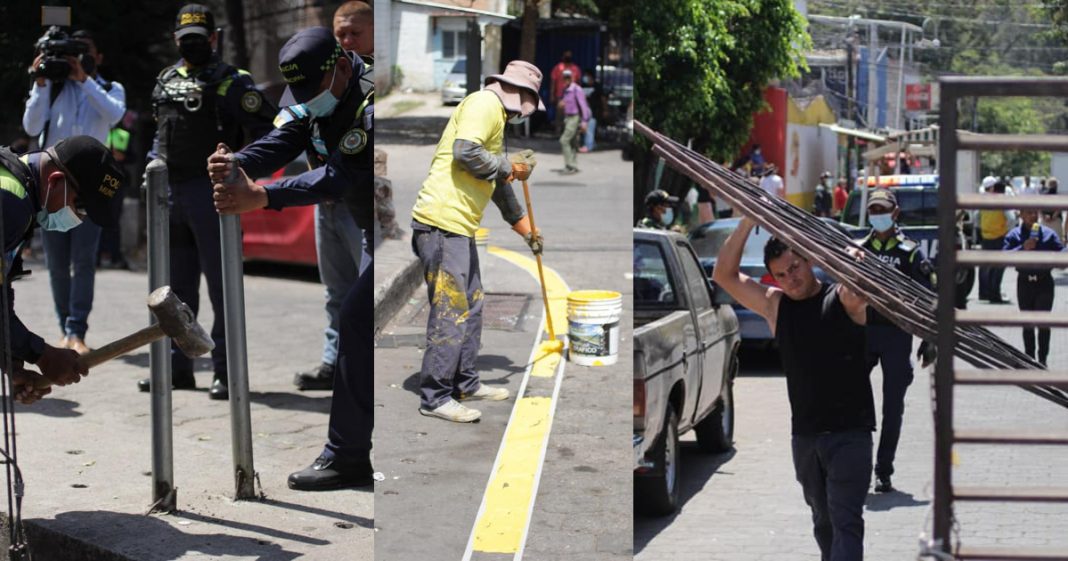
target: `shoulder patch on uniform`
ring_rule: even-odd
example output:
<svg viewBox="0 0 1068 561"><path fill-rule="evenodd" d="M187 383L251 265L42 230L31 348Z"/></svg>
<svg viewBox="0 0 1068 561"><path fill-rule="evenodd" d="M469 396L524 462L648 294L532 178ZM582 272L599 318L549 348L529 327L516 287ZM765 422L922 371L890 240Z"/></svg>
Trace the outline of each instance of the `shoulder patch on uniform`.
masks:
<svg viewBox="0 0 1068 561"><path fill-rule="evenodd" d="M910 252L917 248L918 246L917 242L908 238L903 235L905 234L899 234L898 239L901 248L906 251Z"/></svg>
<svg viewBox="0 0 1068 561"><path fill-rule="evenodd" d="M241 98L241 106L246 112L253 113L258 112L262 105L262 98L258 91L250 90L243 94Z"/></svg>
<svg viewBox="0 0 1068 561"><path fill-rule="evenodd" d="M363 129L354 127L344 134L340 142L339 147L342 153L349 155L356 154L363 150L367 143L368 138L367 133Z"/></svg>

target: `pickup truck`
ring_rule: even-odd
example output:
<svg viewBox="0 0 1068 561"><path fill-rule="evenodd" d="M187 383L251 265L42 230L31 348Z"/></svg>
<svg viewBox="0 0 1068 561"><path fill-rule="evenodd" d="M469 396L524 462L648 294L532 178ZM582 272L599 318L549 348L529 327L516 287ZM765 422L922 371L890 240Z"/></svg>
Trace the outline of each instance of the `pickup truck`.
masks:
<svg viewBox="0 0 1068 561"><path fill-rule="evenodd" d="M700 449L715 453L729 451L733 443L734 419L733 382L738 370L739 323L725 293L718 294L700 266L697 256L686 238L674 232L634 229L634 402L633 411L635 474L634 487L635 505L641 513L652 515L667 515L677 510L679 494L679 435L694 429Z"/></svg>

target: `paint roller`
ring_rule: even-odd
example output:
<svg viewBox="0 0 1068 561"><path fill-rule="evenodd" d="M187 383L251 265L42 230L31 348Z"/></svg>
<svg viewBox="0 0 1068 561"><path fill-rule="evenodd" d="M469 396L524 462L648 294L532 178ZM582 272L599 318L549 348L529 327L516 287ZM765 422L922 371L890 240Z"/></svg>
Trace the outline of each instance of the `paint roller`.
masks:
<svg viewBox="0 0 1068 561"><path fill-rule="evenodd" d="M541 351L547 353L562 353L563 349L563 341L557 340L555 332L553 327L551 314L544 277L541 255L540 253L535 255L537 264L539 279L546 317L546 324L549 336L549 340L541 343ZM522 183L527 211L532 232L537 232L528 184L527 180L523 180Z"/></svg>

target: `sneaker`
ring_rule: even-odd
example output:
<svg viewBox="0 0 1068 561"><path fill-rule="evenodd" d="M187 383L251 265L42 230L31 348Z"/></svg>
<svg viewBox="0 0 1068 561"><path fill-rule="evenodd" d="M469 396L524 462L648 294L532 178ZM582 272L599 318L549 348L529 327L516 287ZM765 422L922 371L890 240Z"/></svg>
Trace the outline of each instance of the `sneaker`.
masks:
<svg viewBox="0 0 1068 561"><path fill-rule="evenodd" d="M579 169L576 167L566 167L561 173L561 175L571 175L579 173Z"/></svg>
<svg viewBox="0 0 1068 561"><path fill-rule="evenodd" d="M460 394L458 401L474 400L479 399L493 401L502 401L510 398L510 391L506 388L495 388L482 384L477 391L470 394Z"/></svg>
<svg viewBox="0 0 1068 561"><path fill-rule="evenodd" d="M578 149L578 152L583 153L588 153L590 150L585 146L583 146Z"/></svg>
<svg viewBox="0 0 1068 561"><path fill-rule="evenodd" d="M433 409L420 408L419 412L425 416L436 417L453 422L464 423L475 422L479 420L481 415L480 411L467 407L450 398L447 402Z"/></svg>
<svg viewBox="0 0 1068 561"><path fill-rule="evenodd" d="M874 493L887 493L895 491L892 485L890 476L876 476L876 483L874 489Z"/></svg>
<svg viewBox="0 0 1068 561"><path fill-rule="evenodd" d="M322 363L316 369L309 371L297 373L294 377L293 383L300 391L313 390L332 390L335 372L333 364Z"/></svg>

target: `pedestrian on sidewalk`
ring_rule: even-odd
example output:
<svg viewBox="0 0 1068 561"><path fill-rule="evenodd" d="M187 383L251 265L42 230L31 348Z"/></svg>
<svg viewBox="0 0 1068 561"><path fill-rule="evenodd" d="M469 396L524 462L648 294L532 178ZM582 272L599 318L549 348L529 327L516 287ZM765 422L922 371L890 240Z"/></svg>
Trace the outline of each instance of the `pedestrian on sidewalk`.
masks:
<svg viewBox="0 0 1068 561"><path fill-rule="evenodd" d="M550 73L550 89L551 97L550 101L553 108L553 113L554 129L558 135L563 129L563 115L562 98L565 87L565 83L563 77L563 73L567 71L571 72L574 79L580 79L582 74L581 69L572 59L572 51L566 50L561 53L561 59L552 69Z"/></svg>
<svg viewBox="0 0 1068 561"><path fill-rule="evenodd" d="M874 403L865 354L867 303L843 285L818 281L813 272L813 266L779 239L771 237L764 247L764 264L780 286L771 289L739 271L744 246L755 223L746 216L722 246L712 280L745 307L762 316L768 323L779 346L791 410L792 451L796 477L812 512L814 534L824 561L853 561L863 559L864 520L863 512L872 470L872 432L875 428Z"/></svg>
<svg viewBox="0 0 1068 561"><path fill-rule="evenodd" d="M205 161L220 142L238 146L251 139L259 138L271 130L275 109L263 96L248 73L222 61L215 50L218 41L213 13L201 4L187 4L177 14L174 35L181 61L161 71L152 97L158 126L149 160L161 159L166 163L169 183L169 244L171 285L177 297L188 305L195 316L199 313L201 274L205 278L214 318L210 334L215 345L211 353L214 375L209 391L209 399L228 400L228 385L219 218L212 204L212 184L205 168ZM172 342L171 356L172 384L175 389L195 389L194 362ZM150 391L150 378L138 381L139 390ZM199 103L193 103L189 91L197 92Z"/></svg>
<svg viewBox="0 0 1068 561"><path fill-rule="evenodd" d="M480 419L481 413L458 402L471 399L506 400L509 390L482 385L476 366L481 339L483 296L475 238L486 206L491 199L515 232L521 235L535 254L540 254L543 242L540 232L531 229L530 221L516 199L511 182L528 178L536 162L530 149L508 157L503 151L505 123L528 118L537 110L544 110L538 93L543 75L533 64L518 60L509 62L503 74L487 76L484 89L466 96L455 109L437 145L428 176L419 192L412 212L413 248L422 265L430 304L426 346L420 376L421 414L456 422L472 422Z"/></svg>
<svg viewBox="0 0 1068 561"><path fill-rule="evenodd" d="M1038 224L1038 211L1034 209L1021 209L1019 213L1021 221L1020 225L1007 233L1004 239L1004 251L1064 251L1064 245L1054 229ZM1041 268L1037 269L1017 267L1017 295L1019 310L1024 311L1052 311L1055 286L1050 268ZM1049 328L1039 328L1037 350L1035 338L1035 327L1025 326L1022 333L1025 353L1045 366L1048 358L1051 332Z"/></svg>
<svg viewBox="0 0 1068 561"><path fill-rule="evenodd" d="M327 443L312 465L289 476L288 487L297 490L325 490L371 485L373 472L370 458L373 424L373 247L368 242L373 220L373 91L361 88L362 62L358 55L345 53L330 29L316 27L300 31L284 44L279 53L279 68L288 86L283 96L275 130L233 155L223 143L208 159L208 169L213 183L215 207L220 214L234 214L262 208L274 209L313 204L325 200L341 200L362 232L364 269L343 299L339 310L338 347ZM304 151L311 170L264 187L248 179L267 175Z"/></svg>
<svg viewBox="0 0 1068 561"><path fill-rule="evenodd" d="M848 199L848 192L845 178L839 177L836 183L833 194L833 199L832 216L835 218L840 220Z"/></svg>
<svg viewBox="0 0 1068 561"><path fill-rule="evenodd" d="M41 151L18 156L7 147L0 147L0 194L3 198L3 288L8 294L8 323L0 326L0 340L10 343L12 393L19 401L30 403L50 392L46 389L36 391L34 381L43 375L54 385L65 385L78 382L89 371L77 362L79 355L75 350L47 344L41 337L28 329L15 314L11 281L28 274L23 268L21 249L36 225L49 232L67 231L80 224L86 216L100 226L110 226L118 222L111 199L123 188L124 176L108 149L93 137L83 135L67 137ZM24 363L37 365L40 374L24 368ZM0 365L6 368L7 361L0 355Z"/></svg>
<svg viewBox="0 0 1068 561"><path fill-rule="evenodd" d="M324 340L320 364L314 369L294 375L294 385L301 390L332 390L338 349L339 312L343 301L367 264L361 262L362 234L352 215L341 201L325 200L315 206L315 233L317 264L321 281L325 285L327 325L324 330ZM357 0L349 0L336 9L333 21L333 33L343 49L360 57L373 56L373 12L370 4Z"/></svg>
<svg viewBox="0 0 1068 561"><path fill-rule="evenodd" d="M907 389L914 378L911 358L912 336L895 325L885 317L873 311L867 326L867 349L869 370L881 363L883 391L881 428L874 471L876 480L874 492L887 493L894 490L891 479L894 472L893 465L900 437ZM900 213L894 193L886 189L876 189L870 193L867 204L872 230L860 242L860 246L872 253L874 257L895 267L904 274L928 288L932 288L931 280L934 269L917 242L906 237L896 224ZM923 341L919 353L927 367L933 360L932 347Z"/></svg>
<svg viewBox="0 0 1068 561"><path fill-rule="evenodd" d="M995 250L999 251L1003 249L1005 236L1016 224L1016 216L1012 210L987 209L979 211L980 245L983 250ZM993 304L1002 304L1008 302L1001 293L1001 286L1004 273L1004 267L997 267L987 266L979 268L979 299L988 301ZM1007 186L1005 182L992 177L988 177L983 180L983 191L1000 197L1005 195Z"/></svg>
<svg viewBox="0 0 1068 561"><path fill-rule="evenodd" d="M37 136L41 148L49 148L65 138L85 134L103 143L107 141L111 128L121 120L126 110L125 91L120 83L103 79L97 71L104 59L91 33L83 29L72 33L71 40L85 44L87 54L77 57L67 57L71 72L64 79L52 80L36 71L44 55L40 52L29 70L35 78L23 116L23 128L32 136ZM101 227L90 218L67 231L47 230L41 235L58 322L64 338L57 345L84 354L90 350L85 343L89 316L93 306L97 251L101 236Z"/></svg>
<svg viewBox="0 0 1068 561"><path fill-rule="evenodd" d="M831 175L829 171L825 171L820 175L819 182L816 187L813 208L813 214L819 217L830 217L832 208L832 196L830 182Z"/></svg>
<svg viewBox="0 0 1068 561"><path fill-rule="evenodd" d="M580 172L577 166L577 150L581 134L586 132L591 113L582 88L572 81L572 74L570 70L565 70L562 74L564 88L560 102L564 115L564 128L559 140L565 161L565 167L560 174L568 175Z"/></svg>
<svg viewBox="0 0 1068 561"><path fill-rule="evenodd" d="M1064 211L1061 209L1049 209L1042 212L1042 224L1054 230L1054 231L1063 242L1065 233L1064 218ZM1054 176L1044 181L1045 186L1041 194L1058 195L1059 181Z"/></svg>
<svg viewBox="0 0 1068 561"><path fill-rule="evenodd" d="M770 195L774 196L781 199L785 199L784 181L777 172L777 167L773 162L766 165L765 170L759 184L760 188Z"/></svg>

